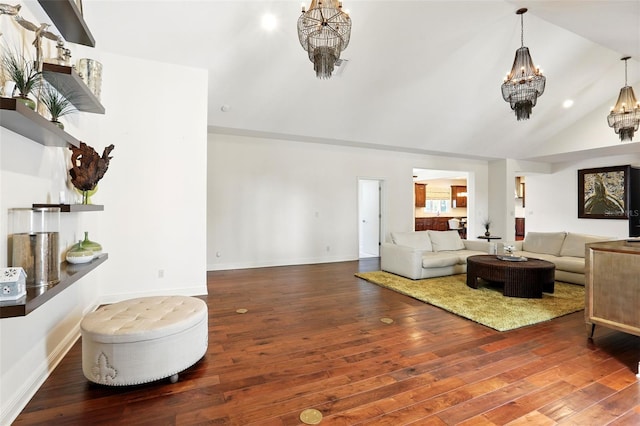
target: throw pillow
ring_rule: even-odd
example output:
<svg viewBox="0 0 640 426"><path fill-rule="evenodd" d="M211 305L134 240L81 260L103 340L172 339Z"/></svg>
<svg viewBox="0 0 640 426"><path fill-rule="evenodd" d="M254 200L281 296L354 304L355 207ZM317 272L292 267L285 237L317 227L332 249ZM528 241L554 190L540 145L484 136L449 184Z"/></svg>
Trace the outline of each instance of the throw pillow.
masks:
<svg viewBox="0 0 640 426"><path fill-rule="evenodd" d="M431 242L433 247L433 251L446 251L466 249L462 241L459 234L455 229L450 231L428 231Z"/></svg>
<svg viewBox="0 0 640 426"><path fill-rule="evenodd" d="M411 232L392 232L391 236L393 243L397 245L410 247L416 249L428 251L433 251L431 241L429 237L428 231L413 231Z"/></svg>
<svg viewBox="0 0 640 426"><path fill-rule="evenodd" d="M561 249L566 235L566 232L528 232L522 244L522 248L524 251L536 253L548 254L556 256L560 256Z"/></svg>

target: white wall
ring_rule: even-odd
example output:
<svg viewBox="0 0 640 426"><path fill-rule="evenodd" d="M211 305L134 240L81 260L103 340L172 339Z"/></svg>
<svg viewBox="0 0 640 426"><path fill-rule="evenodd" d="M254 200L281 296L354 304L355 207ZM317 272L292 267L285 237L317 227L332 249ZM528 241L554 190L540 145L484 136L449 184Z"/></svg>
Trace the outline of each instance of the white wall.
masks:
<svg viewBox="0 0 640 426"><path fill-rule="evenodd" d="M628 221L612 219L578 219L577 182L577 171L581 169L610 166L627 165L640 166L640 154L606 157L576 162L555 164L550 174L526 174L526 231L565 231L623 238L628 236Z"/></svg>
<svg viewBox="0 0 640 426"><path fill-rule="evenodd" d="M476 206L470 209L469 216L476 220L477 211L487 211L487 162L467 160L300 142L217 134L209 134L207 268L212 270L351 260L358 258L358 241L357 178L380 179L384 181L382 198L383 232L413 230L413 168L457 170L469 172L469 188L474 192L469 202Z"/></svg>
<svg viewBox="0 0 640 426"><path fill-rule="evenodd" d="M91 239L102 244L109 257L104 264L25 317L0 319L0 424L9 424L79 336L79 323L83 315L99 304L140 295L159 294L206 294L206 155L207 71L111 55L90 50L104 64L102 102L107 110L105 115L79 113L66 121L67 131L101 152L105 146L114 143L113 159L92 201L105 205L105 211L63 214L61 230L61 244L65 250L88 230ZM11 207L27 207L36 202L58 202L60 190L66 190L68 200L75 195L66 182L70 154L66 148L46 148L1 127L0 132L0 238L7 242L7 210ZM7 249L4 241L0 246L0 266L7 266ZM198 91L175 91L186 80L189 87L199 87Z"/></svg>

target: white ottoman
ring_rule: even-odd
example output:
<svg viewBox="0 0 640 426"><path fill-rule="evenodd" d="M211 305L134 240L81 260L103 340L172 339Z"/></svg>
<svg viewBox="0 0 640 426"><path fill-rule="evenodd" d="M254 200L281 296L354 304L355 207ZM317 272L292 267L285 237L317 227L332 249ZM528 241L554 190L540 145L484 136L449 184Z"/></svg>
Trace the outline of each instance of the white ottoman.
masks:
<svg viewBox="0 0 640 426"><path fill-rule="evenodd" d="M102 307L86 315L81 322L82 348L82 366L85 377L92 382L110 386L132 385L149 382L168 377L173 382L177 381L178 373L186 369L203 357L206 352L208 343L208 315L206 303L201 299L185 296L155 296L127 300Z"/></svg>

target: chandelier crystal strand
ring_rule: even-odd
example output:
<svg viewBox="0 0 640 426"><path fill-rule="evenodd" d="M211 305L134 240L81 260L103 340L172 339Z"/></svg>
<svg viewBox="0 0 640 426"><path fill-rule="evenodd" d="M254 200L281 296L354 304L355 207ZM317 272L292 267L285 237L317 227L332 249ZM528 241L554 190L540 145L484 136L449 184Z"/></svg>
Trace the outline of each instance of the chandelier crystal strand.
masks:
<svg viewBox="0 0 640 426"><path fill-rule="evenodd" d="M340 58L342 51L347 48L350 40L351 22L349 15L342 10L342 3L337 0L312 0L307 12L303 6L297 25L300 44L308 53L308 57L313 64L318 78L327 79L331 77L335 64Z"/></svg>
<svg viewBox="0 0 640 426"><path fill-rule="evenodd" d="M631 58L628 56L621 58L625 63L625 83L624 87L620 89L620 93L616 103L607 118L608 125L614 129L615 133L619 135L621 141L631 141L635 133L639 128L640 124L640 102L637 101L632 87L627 85L627 60Z"/></svg>
<svg viewBox="0 0 640 426"><path fill-rule="evenodd" d="M543 94L545 89L546 80L539 68L535 67L529 52L528 48L524 46L523 15L528 9L522 8L515 13L521 16L521 47L516 50L515 58L511 71L507 75L502 85L502 91L503 99L510 103L511 109L515 111L517 120L524 120L529 119L533 108L537 102L537 98Z"/></svg>

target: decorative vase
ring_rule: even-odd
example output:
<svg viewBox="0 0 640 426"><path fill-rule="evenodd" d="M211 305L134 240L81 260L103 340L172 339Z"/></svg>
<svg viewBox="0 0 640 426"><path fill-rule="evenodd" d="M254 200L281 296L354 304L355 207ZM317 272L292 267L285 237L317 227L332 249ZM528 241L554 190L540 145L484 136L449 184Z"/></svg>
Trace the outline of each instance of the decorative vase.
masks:
<svg viewBox="0 0 640 426"><path fill-rule="evenodd" d="M486 230L484 234L484 235L488 237L489 235L490 237L490 231L488 230Z"/></svg>
<svg viewBox="0 0 640 426"><path fill-rule="evenodd" d="M22 103L29 108L35 111L36 107L36 105L35 101L27 97L17 96L15 98L17 101Z"/></svg>
<svg viewBox="0 0 640 426"><path fill-rule="evenodd" d="M62 130L64 130L64 125L63 123L58 121L59 120L52 120L50 121L56 125L56 126Z"/></svg>
<svg viewBox="0 0 640 426"><path fill-rule="evenodd" d="M68 263L75 264L87 263L94 259L94 252L84 247L82 240L78 240L80 241L72 247L66 254L66 259Z"/></svg>
<svg viewBox="0 0 640 426"><path fill-rule="evenodd" d="M99 243L89 240L88 235L88 231L84 231L84 239L82 242L82 247L84 248L92 251L94 255L94 257L98 257L102 252L102 247Z"/></svg>
<svg viewBox="0 0 640 426"><path fill-rule="evenodd" d="M78 190L82 195L82 204L88 205L92 204L91 199L90 197L94 195L97 191L98 190L98 186L96 185L93 189L89 190Z"/></svg>

